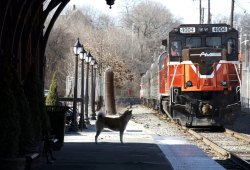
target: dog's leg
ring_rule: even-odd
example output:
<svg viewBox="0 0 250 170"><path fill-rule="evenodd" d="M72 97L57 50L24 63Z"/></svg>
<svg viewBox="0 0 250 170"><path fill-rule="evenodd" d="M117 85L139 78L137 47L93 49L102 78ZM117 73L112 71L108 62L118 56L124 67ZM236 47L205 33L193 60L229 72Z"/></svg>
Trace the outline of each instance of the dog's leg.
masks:
<svg viewBox="0 0 250 170"><path fill-rule="evenodd" d="M97 140L97 139L101 132L103 128L97 128L96 130L95 141L96 145L98 141Z"/></svg>
<svg viewBox="0 0 250 170"><path fill-rule="evenodd" d="M124 130L120 130L120 141L123 145L123 136Z"/></svg>

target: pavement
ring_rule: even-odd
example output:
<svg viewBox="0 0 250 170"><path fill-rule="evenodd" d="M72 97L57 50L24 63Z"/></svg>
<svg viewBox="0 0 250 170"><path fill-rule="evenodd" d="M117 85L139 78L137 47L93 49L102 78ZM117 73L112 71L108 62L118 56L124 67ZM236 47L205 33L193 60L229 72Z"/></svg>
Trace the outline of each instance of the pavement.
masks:
<svg viewBox="0 0 250 170"><path fill-rule="evenodd" d="M43 164L41 170L106 170L164 170L174 169L173 168L169 161L156 143L151 133L143 128L142 126L131 121L128 124L126 130L124 134L124 144L121 144L119 140L119 132L117 132L106 129L103 130L98 139L98 144L95 144L94 138L95 134L95 128L94 123L96 122L91 120L90 125L88 125L88 128L78 132L72 133L65 133L64 141L64 145L60 151L55 151L54 154L57 160L52 164Z"/></svg>
<svg viewBox="0 0 250 170"><path fill-rule="evenodd" d="M43 164L41 170L118 170L169 170L173 169L180 170L199 170L203 169L210 170L221 170L225 169L215 161L206 155L201 149L185 140L181 137L173 136L159 136L144 128L143 126L132 121L129 121L123 137L124 144L121 144L119 138L119 132L117 132L106 129L99 135L98 144L95 144L95 121L91 120L88 128L78 132L73 133L66 132L64 138L64 145L60 151L55 151L54 154L57 160L52 164Z"/></svg>

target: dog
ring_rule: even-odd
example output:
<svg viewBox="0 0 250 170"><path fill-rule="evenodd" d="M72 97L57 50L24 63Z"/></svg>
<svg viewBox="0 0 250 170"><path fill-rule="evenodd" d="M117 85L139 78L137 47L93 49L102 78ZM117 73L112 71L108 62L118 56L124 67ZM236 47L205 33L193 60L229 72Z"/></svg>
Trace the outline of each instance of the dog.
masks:
<svg viewBox="0 0 250 170"><path fill-rule="evenodd" d="M127 124L131 118L132 116L132 110L126 110L120 117L114 118L109 117L105 117L105 113L103 112L99 112L97 118L97 120L95 124L96 128L95 142L97 145L97 139L103 129L104 128L108 128L115 131L119 131L120 133L120 142L123 143L123 137L124 131L126 128Z"/></svg>

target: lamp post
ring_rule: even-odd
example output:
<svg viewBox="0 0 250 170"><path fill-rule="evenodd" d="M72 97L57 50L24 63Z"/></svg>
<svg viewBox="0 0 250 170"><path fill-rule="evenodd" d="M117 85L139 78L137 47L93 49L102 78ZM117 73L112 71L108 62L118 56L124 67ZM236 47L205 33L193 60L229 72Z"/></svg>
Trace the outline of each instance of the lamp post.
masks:
<svg viewBox="0 0 250 170"><path fill-rule="evenodd" d="M77 38L77 40L75 44L74 45L73 49L75 56L75 77L74 90L73 107L73 111L72 120L73 118L72 122L71 127L73 131L77 131L78 128L77 127L76 115L77 109L76 111L77 101L77 87L78 71L78 56L83 49L83 47L79 40L79 38Z"/></svg>
<svg viewBox="0 0 250 170"><path fill-rule="evenodd" d="M88 106L89 98L88 87L89 81L88 83L89 75L89 64L92 58L92 56L90 52L89 51L86 57L85 62L87 63L86 76L86 81L85 96L85 119L87 124L90 124L88 116Z"/></svg>
<svg viewBox="0 0 250 170"><path fill-rule="evenodd" d="M80 123L80 128L81 130L86 129L87 129L86 125L84 121L84 62L86 58L86 52L84 48L83 49L81 53L80 52L81 66L81 101L82 99L81 104L81 108Z"/></svg>
<svg viewBox="0 0 250 170"><path fill-rule="evenodd" d="M97 110L100 110L102 108L103 100L103 95L102 91L103 87L102 72L102 63L99 64L98 75L99 75L98 78L99 79L98 83L99 87L98 85L99 89L99 93L98 100ZM100 59L99 61L101 61Z"/></svg>
<svg viewBox="0 0 250 170"><path fill-rule="evenodd" d="M96 73L98 66L98 64L95 60L94 67L94 101L95 103L96 91L96 79L97 81ZM95 110L94 109L94 111L95 111Z"/></svg>
<svg viewBox="0 0 250 170"><path fill-rule="evenodd" d="M96 68L94 68L97 64L96 60L93 58L92 59L90 65L91 63L91 108L92 112L91 117L92 120L96 120L95 107L95 78L94 74L95 75L94 73Z"/></svg>

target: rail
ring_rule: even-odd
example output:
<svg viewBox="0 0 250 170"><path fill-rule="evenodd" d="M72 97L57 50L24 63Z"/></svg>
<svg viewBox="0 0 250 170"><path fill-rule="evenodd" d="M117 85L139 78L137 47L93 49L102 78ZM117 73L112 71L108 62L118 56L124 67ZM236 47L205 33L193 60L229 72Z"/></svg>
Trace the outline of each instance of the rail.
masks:
<svg viewBox="0 0 250 170"><path fill-rule="evenodd" d="M173 84L176 74L178 66L179 65L175 65L174 68L174 72L170 86L170 91L171 89L170 94L171 92L171 96L170 101L171 99L170 103L175 103L174 100L173 96L174 98L173 91L173 87L172 89Z"/></svg>
<svg viewBox="0 0 250 170"><path fill-rule="evenodd" d="M222 155L227 157L228 158L237 165L244 169L250 169L250 163L247 161L241 158L237 155L233 153L232 152L227 150L210 140L206 137L188 128L182 126L182 129L186 130L189 133L195 137L199 140L201 140L207 145L213 148L214 150ZM225 132L236 138L249 142L249 139L243 136L238 133L228 129L225 129Z"/></svg>

